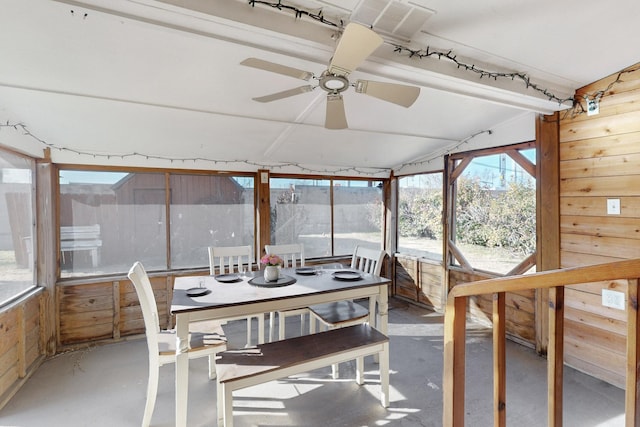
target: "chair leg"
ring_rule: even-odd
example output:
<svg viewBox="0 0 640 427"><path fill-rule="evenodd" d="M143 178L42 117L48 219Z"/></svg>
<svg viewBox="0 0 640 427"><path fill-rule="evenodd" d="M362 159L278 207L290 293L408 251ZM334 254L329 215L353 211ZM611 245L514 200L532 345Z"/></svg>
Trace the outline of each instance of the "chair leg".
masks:
<svg viewBox="0 0 640 427"><path fill-rule="evenodd" d="M230 387L228 387L224 384L222 384L222 389L224 412L224 427L233 427L233 402L232 391Z"/></svg>
<svg viewBox="0 0 640 427"><path fill-rule="evenodd" d="M313 314L310 314L309 323L309 333L312 334L316 333L316 324L317 322Z"/></svg>
<svg viewBox="0 0 640 427"><path fill-rule="evenodd" d="M275 316L275 312L270 312L269 327L269 342L273 342L274 332Z"/></svg>
<svg viewBox="0 0 640 427"><path fill-rule="evenodd" d="M149 359L149 375L145 408L142 423L142 427L148 427L150 423L153 413L155 405L157 395L159 376L159 368L160 366L157 359L153 360Z"/></svg>
<svg viewBox="0 0 640 427"><path fill-rule="evenodd" d="M335 380L339 378L339 364L336 363L332 365L332 378Z"/></svg>
<svg viewBox="0 0 640 427"><path fill-rule="evenodd" d="M301 328L300 329L300 335L302 336L306 334L305 329L305 318L306 318L305 314L301 314L300 317Z"/></svg>
<svg viewBox="0 0 640 427"><path fill-rule="evenodd" d="M265 331L264 314L260 314L257 318L258 318L258 344L263 344L265 341Z"/></svg>
<svg viewBox="0 0 640 427"><path fill-rule="evenodd" d="M252 325L252 317L247 317L246 321L247 325L247 338L246 347L250 347L252 342L252 330L251 332Z"/></svg>
<svg viewBox="0 0 640 427"><path fill-rule="evenodd" d="M217 396L216 400L217 414L217 423L218 427L224 427L224 416L223 393L222 383L221 385L219 381L216 381L216 392Z"/></svg>
<svg viewBox="0 0 640 427"><path fill-rule="evenodd" d="M285 339L285 332L286 316L284 313L280 312L279 311L278 316L279 340L280 339L281 340Z"/></svg>
<svg viewBox="0 0 640 427"><path fill-rule="evenodd" d="M208 356L209 372L209 379L212 380L216 379L216 375L215 362L216 357L215 354L211 354Z"/></svg>

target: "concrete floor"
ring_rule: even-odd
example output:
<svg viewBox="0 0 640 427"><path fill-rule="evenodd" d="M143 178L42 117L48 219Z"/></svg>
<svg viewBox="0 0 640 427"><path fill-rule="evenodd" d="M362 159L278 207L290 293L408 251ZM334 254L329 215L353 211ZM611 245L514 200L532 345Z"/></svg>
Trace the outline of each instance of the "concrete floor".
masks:
<svg viewBox="0 0 640 427"><path fill-rule="evenodd" d="M325 427L388 426L442 426L442 382L443 316L391 298L389 316L391 383L390 408L380 407L377 365L367 359L364 387L358 387L348 378L353 378L355 364L341 364L341 380L331 381L330 367L239 391L234 394L234 421L236 426L321 426ZM139 426L142 420L147 378L147 348L144 339L62 354L45 362L0 413L0 426L39 427L92 427ZM529 349L510 342L507 348L507 422L510 427L547 426L546 405L546 361ZM571 369L565 368L564 427L624 426L624 391ZM467 358L466 426L493 426L492 405L491 335L489 331L471 326L468 333ZM207 379L206 359L195 359L190 363L189 426L216 426L215 382ZM172 426L174 422L174 365L161 367L160 385L152 426ZM231 346L243 346L244 322L230 322L226 328ZM288 318L287 335L300 331L295 318Z"/></svg>

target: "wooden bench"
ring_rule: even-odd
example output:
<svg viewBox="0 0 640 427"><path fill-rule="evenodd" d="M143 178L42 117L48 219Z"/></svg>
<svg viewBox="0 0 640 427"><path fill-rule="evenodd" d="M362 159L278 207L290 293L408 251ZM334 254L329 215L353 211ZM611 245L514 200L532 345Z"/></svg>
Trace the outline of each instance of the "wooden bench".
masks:
<svg viewBox="0 0 640 427"><path fill-rule="evenodd" d="M216 361L217 385L218 426L233 427L233 391L316 369L338 363L356 359L357 363L356 376L356 384L363 385L364 356L378 354L379 358L381 393L381 405L386 408L389 404L389 350L388 337L366 324L361 324L263 344L256 347L218 352Z"/></svg>
<svg viewBox="0 0 640 427"><path fill-rule="evenodd" d="M60 247L64 263L64 252L81 251L90 251L93 267L97 267L99 262L99 255L98 251L102 244L100 226L99 224L85 226L60 226Z"/></svg>

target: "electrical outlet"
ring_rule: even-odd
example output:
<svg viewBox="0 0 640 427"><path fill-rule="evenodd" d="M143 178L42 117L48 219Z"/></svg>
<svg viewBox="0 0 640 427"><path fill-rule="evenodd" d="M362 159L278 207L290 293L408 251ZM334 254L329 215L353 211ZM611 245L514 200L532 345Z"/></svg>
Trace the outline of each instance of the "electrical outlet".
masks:
<svg viewBox="0 0 640 427"><path fill-rule="evenodd" d="M622 292L614 291L607 289L602 289L602 302L603 306L609 307L622 310L625 310L625 294Z"/></svg>
<svg viewBox="0 0 640 427"><path fill-rule="evenodd" d="M620 199L607 199L607 214L610 215L620 215Z"/></svg>

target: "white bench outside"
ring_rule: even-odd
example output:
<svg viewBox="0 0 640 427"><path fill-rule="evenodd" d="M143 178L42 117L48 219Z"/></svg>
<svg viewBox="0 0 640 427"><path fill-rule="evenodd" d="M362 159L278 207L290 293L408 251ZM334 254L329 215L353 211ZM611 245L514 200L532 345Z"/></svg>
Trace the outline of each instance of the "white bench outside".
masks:
<svg viewBox="0 0 640 427"><path fill-rule="evenodd" d="M255 347L228 351L218 353L216 361L218 422L218 426L233 427L233 391L327 366L356 359L356 384L363 385L364 357L370 355L379 355L379 363L381 390L380 400L383 407L389 407L389 342L388 337L366 324L361 324L263 344Z"/></svg>
<svg viewBox="0 0 640 427"><path fill-rule="evenodd" d="M97 267L99 262L99 249L102 245L100 226L99 224L85 226L60 226L60 250L64 261L64 253L76 251L90 251L93 267Z"/></svg>

